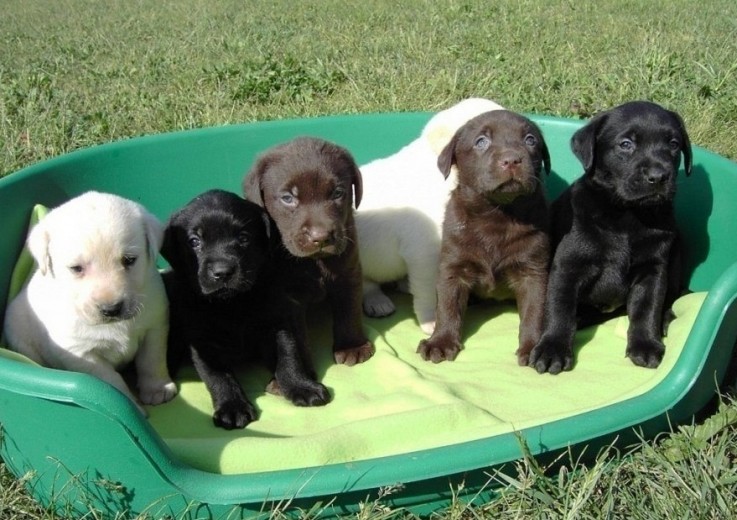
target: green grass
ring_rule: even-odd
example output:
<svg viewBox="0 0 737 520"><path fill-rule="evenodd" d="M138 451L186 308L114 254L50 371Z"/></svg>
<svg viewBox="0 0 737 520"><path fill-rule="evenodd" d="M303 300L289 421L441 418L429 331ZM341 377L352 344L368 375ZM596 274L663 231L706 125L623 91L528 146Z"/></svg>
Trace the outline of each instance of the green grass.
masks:
<svg viewBox="0 0 737 520"><path fill-rule="evenodd" d="M694 143L733 159L737 156L737 5L733 0L613 1L403 1L350 2L345 0L256 2L197 0L169 1L5 0L0 17L0 177L39 161L82 147L145 134L241 122L343 113L436 110L469 95L489 97L516 111L582 118L626 100L646 98L681 112ZM737 405L728 400L701 426L641 443L623 453L611 448L586 465L571 455L551 468L541 468L531 457L495 476L508 490L494 503L470 509L459 502L447 510L446 518L727 518L737 516L737 437L734 424ZM0 519L50 519L58 516L35 505L0 463ZM404 513L386 508L380 498L366 503L358 518L399 518Z"/></svg>
<svg viewBox="0 0 737 520"><path fill-rule="evenodd" d="M484 95L518 111L583 117L624 100L646 97L681 111L695 142L732 158L737 128L736 6L730 0L710 1L545 2L541 0L513 2L350 2L331 0L316 2L170 2L66 0L7 0L0 21L0 174L6 174L33 162L88 145L149 133L256 120L340 113L437 109L467 95Z"/></svg>

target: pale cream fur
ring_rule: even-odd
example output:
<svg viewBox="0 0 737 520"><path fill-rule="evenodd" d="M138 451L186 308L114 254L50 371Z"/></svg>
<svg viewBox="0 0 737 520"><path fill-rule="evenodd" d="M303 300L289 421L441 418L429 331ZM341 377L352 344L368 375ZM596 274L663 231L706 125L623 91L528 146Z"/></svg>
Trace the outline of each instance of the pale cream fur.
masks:
<svg viewBox="0 0 737 520"><path fill-rule="evenodd" d="M45 366L88 373L108 382L127 396L146 414L140 404L160 404L176 396L177 390L169 375L166 364L166 346L168 330L168 304L162 280L155 263L163 235L162 224L139 204L112 194L88 192L50 211L29 233L27 245L38 266L29 281L8 307L3 330L10 348ZM134 395L117 370L130 362L135 362L139 400ZM115 316L106 316L100 311L117 305L120 309Z"/></svg>
<svg viewBox="0 0 737 520"><path fill-rule="evenodd" d="M434 115L425 126L419 137L391 156L375 160L360 167L363 183L363 199L355 217L363 276L363 310L368 316L377 317L391 314L395 309L393 302L380 288L379 284L407 279L409 292L413 295L413 308L421 329L428 334L432 333L435 323L436 283L444 212L450 193L456 184L455 166L446 180L437 165L438 156L459 128L469 120L482 113L503 108L495 102L481 98L468 98Z"/></svg>

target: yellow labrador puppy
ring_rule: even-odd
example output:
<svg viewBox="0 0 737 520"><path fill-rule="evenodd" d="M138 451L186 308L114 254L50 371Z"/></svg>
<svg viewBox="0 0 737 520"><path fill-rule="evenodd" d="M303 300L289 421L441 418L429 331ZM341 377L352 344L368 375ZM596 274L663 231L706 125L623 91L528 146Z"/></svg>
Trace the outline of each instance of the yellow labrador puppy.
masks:
<svg viewBox="0 0 737 520"><path fill-rule="evenodd" d="M455 165L447 179L438 166L438 158L458 129L471 119L482 113L504 108L492 101L482 98L468 98L434 115L424 127L419 137L391 156L375 160L360 167L363 180L363 196L361 206L355 217L360 259L363 272L363 306L365 314L372 317L386 316L394 312L395 306L388 296L382 292L380 284L407 279L409 292L413 295L413 308L420 327L426 334L432 334L435 325L436 285L444 212L451 192L457 184Z"/></svg>
<svg viewBox="0 0 737 520"><path fill-rule="evenodd" d="M38 266L26 285L8 307L5 318L4 331L8 344L12 349L45 366L87 373L111 384L135 402L139 403L117 370L134 360L138 381L138 393L141 404L157 404L165 402L176 396L177 390L169 375L166 364L166 345L168 329L168 305L162 281L155 264L163 234L162 224L139 204L112 194L88 192L54 209L31 230L26 244Z"/></svg>

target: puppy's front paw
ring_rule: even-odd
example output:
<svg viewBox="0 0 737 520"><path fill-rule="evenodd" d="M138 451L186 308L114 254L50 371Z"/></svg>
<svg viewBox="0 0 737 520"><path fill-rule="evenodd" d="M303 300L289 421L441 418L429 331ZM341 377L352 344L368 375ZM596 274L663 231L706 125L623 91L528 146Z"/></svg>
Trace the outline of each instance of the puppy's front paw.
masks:
<svg viewBox="0 0 737 520"><path fill-rule="evenodd" d="M257 416L256 410L250 402L241 400L229 400L221 404L215 411L213 415L213 421L216 426L228 430L244 428L248 424L256 420Z"/></svg>
<svg viewBox="0 0 737 520"><path fill-rule="evenodd" d="M457 341L441 341L431 338L429 339L421 340L418 346L417 351L424 360L436 363L444 361L454 361L462 347Z"/></svg>
<svg viewBox="0 0 737 520"><path fill-rule="evenodd" d="M152 405L158 405L169 401L177 395L178 391L176 384L171 381L147 381L149 382L139 383L139 389L140 399L143 404Z"/></svg>
<svg viewBox="0 0 737 520"><path fill-rule="evenodd" d="M290 401L297 406L321 406L325 405L331 401L331 396L328 390L325 386L318 382L306 380L285 390L284 386L280 386L282 394Z"/></svg>
<svg viewBox="0 0 737 520"><path fill-rule="evenodd" d="M648 368L655 368L659 366L663 358L665 350L665 346L661 341L645 339L634 339L628 343L626 354L635 365Z"/></svg>
<svg viewBox="0 0 737 520"><path fill-rule="evenodd" d="M539 374L547 372L554 375L564 371L572 370L573 360L571 347L549 340L542 339L530 352L528 366L535 368Z"/></svg>
<svg viewBox="0 0 737 520"><path fill-rule="evenodd" d="M334 350L334 359L336 363L351 366L360 363L362 363L372 357L375 352L375 348L371 342L367 342L362 345L357 347Z"/></svg>
<svg viewBox="0 0 737 520"><path fill-rule="evenodd" d="M380 291L366 293L363 299L363 308L366 315L370 317L382 317L390 315L395 312L396 308L390 298Z"/></svg>

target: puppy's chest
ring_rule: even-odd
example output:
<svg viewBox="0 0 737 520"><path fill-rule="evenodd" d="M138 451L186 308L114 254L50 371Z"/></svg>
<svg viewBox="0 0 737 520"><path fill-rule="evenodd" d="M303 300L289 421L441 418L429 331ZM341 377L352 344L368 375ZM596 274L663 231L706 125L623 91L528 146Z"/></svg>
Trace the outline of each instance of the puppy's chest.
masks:
<svg viewBox="0 0 737 520"><path fill-rule="evenodd" d="M124 366L133 360L144 335L126 322L117 323L88 328L73 335L77 336L70 343L69 351L83 358L102 358L117 368Z"/></svg>
<svg viewBox="0 0 737 520"><path fill-rule="evenodd" d="M579 242L579 247L590 248L597 253L603 264L618 264L623 269L631 265L656 262L667 257L676 235L675 230L667 228L658 228L645 225L638 219L626 215L619 219L591 219L582 227L581 232L573 234Z"/></svg>
<svg viewBox="0 0 737 520"><path fill-rule="evenodd" d="M578 246L587 247L594 253L588 261L584 262L592 273L586 300L606 312L623 304L633 281L644 268L647 272L651 267L661 264L667 264L670 252L675 236L675 232L668 230L648 228L630 217L606 226L591 226L592 231Z"/></svg>
<svg viewBox="0 0 737 520"><path fill-rule="evenodd" d="M453 241L453 249L457 274L468 283L476 288L476 292L491 297L493 293L504 292L510 272L522 273L528 269L534 270L546 265L548 253L548 236L538 227L509 220L505 222L476 222L459 226Z"/></svg>

